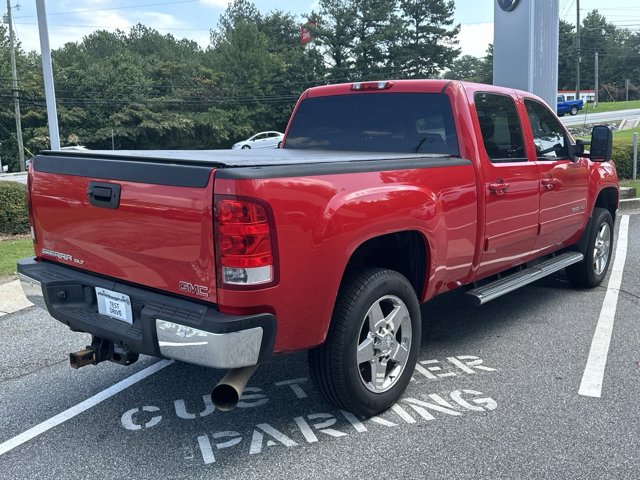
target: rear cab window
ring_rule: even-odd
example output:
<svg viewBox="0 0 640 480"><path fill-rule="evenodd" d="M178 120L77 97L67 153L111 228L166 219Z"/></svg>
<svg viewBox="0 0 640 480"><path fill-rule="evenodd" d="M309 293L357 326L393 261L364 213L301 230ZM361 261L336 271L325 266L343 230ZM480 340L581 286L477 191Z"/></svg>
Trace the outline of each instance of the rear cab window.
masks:
<svg viewBox="0 0 640 480"><path fill-rule="evenodd" d="M285 145L286 149L303 149L435 154L449 156L459 156L459 149L450 100L447 95L436 93L390 93L384 92L314 97L303 100L293 118Z"/></svg>

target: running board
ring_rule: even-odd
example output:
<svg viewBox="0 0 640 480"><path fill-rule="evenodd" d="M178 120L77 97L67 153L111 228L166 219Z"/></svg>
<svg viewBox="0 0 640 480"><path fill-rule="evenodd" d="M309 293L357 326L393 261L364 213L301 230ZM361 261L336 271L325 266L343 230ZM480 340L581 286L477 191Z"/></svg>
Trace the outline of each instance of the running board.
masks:
<svg viewBox="0 0 640 480"><path fill-rule="evenodd" d="M536 265L490 283L466 292L467 298L473 304L477 306L484 304L492 300L526 285L536 281L546 276L563 269L568 266L579 262L583 260L583 254L578 252L567 252L540 263Z"/></svg>

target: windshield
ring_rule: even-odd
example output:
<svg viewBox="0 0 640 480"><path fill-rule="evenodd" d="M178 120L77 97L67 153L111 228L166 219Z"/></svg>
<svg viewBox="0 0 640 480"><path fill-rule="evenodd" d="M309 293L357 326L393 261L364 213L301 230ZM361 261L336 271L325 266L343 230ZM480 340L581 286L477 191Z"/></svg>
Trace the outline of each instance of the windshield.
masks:
<svg viewBox="0 0 640 480"><path fill-rule="evenodd" d="M304 100L300 105L293 119L288 135L285 148L290 149L307 149L415 153L428 153L457 156L459 153L456 132L449 98L443 94L411 93L379 93L317 97Z"/></svg>

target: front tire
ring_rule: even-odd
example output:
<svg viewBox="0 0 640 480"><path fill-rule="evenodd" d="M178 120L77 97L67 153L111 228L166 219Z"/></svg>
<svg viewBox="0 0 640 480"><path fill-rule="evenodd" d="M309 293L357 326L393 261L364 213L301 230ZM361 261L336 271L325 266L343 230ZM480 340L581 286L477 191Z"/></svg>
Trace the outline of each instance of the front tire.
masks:
<svg viewBox="0 0 640 480"><path fill-rule="evenodd" d="M330 327L325 343L309 352L309 366L312 379L326 400L337 407L365 417L373 416L387 409L395 403L405 390L414 371L421 340L421 321L418 300L413 287L403 275L391 270L369 268L358 271L344 282L339 294Z"/></svg>
<svg viewBox="0 0 640 480"><path fill-rule="evenodd" d="M591 288L598 286L604 279L606 275L610 264L613 245L613 220L609 211L603 208L595 207L593 213L592 219L589 227L589 238L584 260L566 268L568 278L575 284L579 286Z"/></svg>
<svg viewBox="0 0 640 480"><path fill-rule="evenodd" d="M247 145L244 145L240 148L243 149L251 149L251 146Z"/></svg>

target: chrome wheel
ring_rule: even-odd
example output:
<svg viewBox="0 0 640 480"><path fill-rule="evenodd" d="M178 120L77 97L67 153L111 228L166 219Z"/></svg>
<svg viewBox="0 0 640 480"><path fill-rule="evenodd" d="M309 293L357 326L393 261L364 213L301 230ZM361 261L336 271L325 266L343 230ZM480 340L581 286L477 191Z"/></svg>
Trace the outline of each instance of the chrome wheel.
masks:
<svg viewBox="0 0 640 480"><path fill-rule="evenodd" d="M384 393L393 387L402 374L407 363L412 341L412 330L410 314L405 304L398 296L388 295L380 298L370 307L362 322L357 349L357 361L360 378L367 389L375 393Z"/></svg>
<svg viewBox="0 0 640 480"><path fill-rule="evenodd" d="M608 223L605 222L600 225L595 241L593 259L593 267L595 275L601 275L605 270L607 266L609 258L611 246L611 231Z"/></svg>

